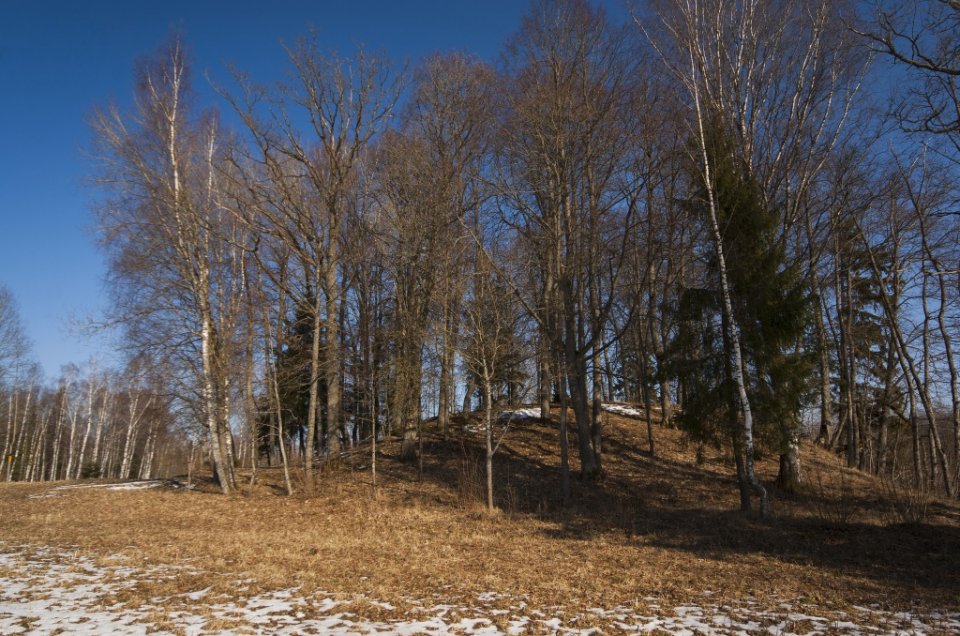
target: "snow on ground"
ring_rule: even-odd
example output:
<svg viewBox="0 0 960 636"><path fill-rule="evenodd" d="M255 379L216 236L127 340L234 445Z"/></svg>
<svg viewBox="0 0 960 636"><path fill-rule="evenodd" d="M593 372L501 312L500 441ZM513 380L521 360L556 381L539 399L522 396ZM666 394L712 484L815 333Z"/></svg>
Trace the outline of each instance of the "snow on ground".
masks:
<svg viewBox="0 0 960 636"><path fill-rule="evenodd" d="M496 416L496 424L504 428L508 427L511 423L528 419L537 419L541 417L541 412L539 407L531 407L529 408L512 409L500 411ZM477 425L469 424L463 427L465 431L472 433L480 433L485 430L485 426L482 422Z"/></svg>
<svg viewBox="0 0 960 636"><path fill-rule="evenodd" d="M541 410L538 406L501 411L498 416L500 421L508 419L512 420L533 419L537 419L541 417ZM625 417L635 418L639 419L644 417L644 412L642 408L623 404L609 403L602 403L602 410ZM658 411L660 407L652 407Z"/></svg>
<svg viewBox="0 0 960 636"><path fill-rule="evenodd" d="M500 422L516 421L528 419L537 419L541 418L541 409L538 407L525 407L500 411L497 416L497 420ZM640 419L645 417L643 409L634 406L612 403L602 403L602 410L625 417ZM658 411L659 407L654 406L653 408Z"/></svg>
<svg viewBox="0 0 960 636"><path fill-rule="evenodd" d="M137 490L150 489L162 487L169 487L177 489L191 489L192 485L184 484L171 480L147 480L143 481L133 481L113 483L91 483L69 484L54 487L43 493L29 496L28 498L35 499L49 498L58 496L64 491L82 489L127 490Z"/></svg>
<svg viewBox="0 0 960 636"><path fill-rule="evenodd" d="M643 410L637 407L627 405L610 403L603 403L602 408L604 411L625 417L640 419L644 417L644 413Z"/></svg>
<svg viewBox="0 0 960 636"><path fill-rule="evenodd" d="M305 595L295 588L257 594L247 593L241 580L233 597L215 596L209 589L185 590L173 596L149 599L133 607L117 601L117 593L139 584L197 570L184 566L130 567L119 556L102 565L68 550L0 544L0 633L7 634L240 634L520 634L524 633L591 634L614 632L692 634L916 634L960 632L960 613L929 614L897 613L855 606L850 613L828 612L813 606L785 602L771 609L749 599L736 606L712 604L710 592L699 594L698 601L675 607L661 607L653 596L645 598L638 607L593 608L579 614L559 607L530 608L525 601L490 592L479 594L471 604L455 604L411 599L403 613L390 604L370 599L323 594Z"/></svg>
<svg viewBox="0 0 960 636"><path fill-rule="evenodd" d="M512 420L535 419L541 418L541 409L538 407L531 407L527 408L524 408L501 411L498 416L498 420Z"/></svg>

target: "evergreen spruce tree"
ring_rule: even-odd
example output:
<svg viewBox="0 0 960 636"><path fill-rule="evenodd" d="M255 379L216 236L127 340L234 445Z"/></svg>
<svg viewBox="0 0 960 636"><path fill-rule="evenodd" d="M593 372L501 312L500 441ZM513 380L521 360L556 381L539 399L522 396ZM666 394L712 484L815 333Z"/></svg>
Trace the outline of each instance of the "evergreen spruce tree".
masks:
<svg viewBox="0 0 960 636"><path fill-rule="evenodd" d="M745 380L755 419L754 427L761 450L776 451L782 456L780 486L789 490L799 485L800 475L796 445L800 426L800 415L812 368L810 352L802 346L810 309L809 297L799 268L788 262L785 246L778 236L779 213L765 205L761 190L718 126L710 131L707 146L735 322L740 331ZM684 290L678 309L678 334L673 343L673 372L681 382L683 409L679 417L680 425L701 443L729 440L733 443L743 509L750 509L750 488L745 471L739 414L720 295L718 263L712 251L707 254L703 287ZM706 197L698 194L694 204L701 208Z"/></svg>

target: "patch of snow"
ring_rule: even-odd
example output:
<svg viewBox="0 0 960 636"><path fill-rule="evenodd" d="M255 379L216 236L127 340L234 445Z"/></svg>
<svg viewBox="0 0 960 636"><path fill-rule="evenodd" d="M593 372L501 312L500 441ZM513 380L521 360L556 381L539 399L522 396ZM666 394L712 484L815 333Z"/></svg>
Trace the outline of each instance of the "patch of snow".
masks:
<svg viewBox="0 0 960 636"><path fill-rule="evenodd" d="M539 407L528 407L530 408L513 409L501 411L496 415L496 424L502 427L506 428L513 422L531 419L539 419L541 411ZM485 425L482 421L478 424L469 424L464 426L464 430L471 433L480 433L485 431Z"/></svg>
<svg viewBox="0 0 960 636"><path fill-rule="evenodd" d="M387 611L395 611L396 607L389 603L377 601L369 601L369 605L383 609Z"/></svg>
<svg viewBox="0 0 960 636"><path fill-rule="evenodd" d="M198 601L208 594L211 588L208 587L204 589L192 592L187 593L182 596L192 601Z"/></svg>
<svg viewBox="0 0 960 636"><path fill-rule="evenodd" d="M49 498L59 496L63 491L94 489L119 491L130 490L141 490L157 488L166 486L178 489L192 489L192 485L183 484L172 480L145 480L141 481L134 481L111 483L90 483L68 484L54 487L44 493L27 496L31 499L38 499Z"/></svg>
<svg viewBox="0 0 960 636"><path fill-rule="evenodd" d="M140 583L197 571L189 566L154 566L137 569L127 565L101 565L72 551L0 544L0 634L102 634L137 635L172 631L191 635L215 632L289 635L302 633L432 635L457 633L469 635L543 633L583 636L600 633L607 627L632 633L709 634L777 634L782 636L883 633L960 633L960 613L932 612L925 614L854 607L851 613L821 611L815 606L793 602L778 603L768 610L752 600L734 606L692 602L661 611L650 602L643 607L593 607L577 614L562 607L530 608L525 601L490 591L477 595L476 604L465 605L409 599L412 609L389 619L364 615L363 606L396 613L395 605L364 597L352 597L351 612L338 609L349 601L332 593L305 594L298 588L281 589L254 595L237 590L232 598L214 597L208 588L151 600L133 608L114 601L116 592ZM103 559L100 563L112 563L121 559ZM510 610L504 610L503 601L510 603Z"/></svg>
<svg viewBox="0 0 960 636"><path fill-rule="evenodd" d="M524 408L501 411L498 415L498 420L513 420L536 419L541 418L541 409L538 407L527 407L529 408Z"/></svg>
<svg viewBox="0 0 960 636"><path fill-rule="evenodd" d="M611 403L604 403L601 405L603 411L630 418L640 419L644 418L644 411L637 407L627 405Z"/></svg>

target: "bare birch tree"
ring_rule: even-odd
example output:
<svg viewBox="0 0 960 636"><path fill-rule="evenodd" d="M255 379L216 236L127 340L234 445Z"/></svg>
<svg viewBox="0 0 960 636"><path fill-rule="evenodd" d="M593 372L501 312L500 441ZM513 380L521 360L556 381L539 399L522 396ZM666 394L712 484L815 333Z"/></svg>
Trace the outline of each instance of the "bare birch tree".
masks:
<svg viewBox="0 0 960 636"><path fill-rule="evenodd" d="M101 158L101 183L112 195L98 209L102 241L110 255L120 320L132 325L149 320L152 326L165 325L161 333L171 336L178 332L185 346L179 354L191 367L200 389L200 408L208 434L217 478L224 494L235 490L233 438L229 427L230 378L227 361L231 344L235 287L231 270L230 248L218 233L227 218L217 187L215 166L222 150L216 116L208 115L198 118L192 111L187 57L183 44L175 39L159 56L145 63L139 70L134 112L126 116L114 107L96 112L93 123ZM144 344L164 350L170 343L153 341ZM151 335L141 328L140 335Z"/></svg>

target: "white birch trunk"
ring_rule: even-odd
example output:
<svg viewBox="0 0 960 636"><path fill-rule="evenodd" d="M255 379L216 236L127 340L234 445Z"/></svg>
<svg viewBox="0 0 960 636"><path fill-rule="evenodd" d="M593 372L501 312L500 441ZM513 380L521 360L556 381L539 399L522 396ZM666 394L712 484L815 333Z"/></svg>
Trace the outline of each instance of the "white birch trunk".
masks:
<svg viewBox="0 0 960 636"><path fill-rule="evenodd" d="M9 482L12 469L12 452L11 444L15 443L16 437L17 405L15 408L15 401L18 405L19 397L17 390L11 390L8 400L8 410L7 425L5 433L3 449L0 455L0 462L2 462L2 468L1 472L5 475L5 479Z"/></svg>
<svg viewBox="0 0 960 636"><path fill-rule="evenodd" d="M32 382L28 389L26 403L22 412L17 438L15 439L14 446L10 451L14 458L14 462L10 462L8 470L12 471L13 465L22 454L29 454L30 447L24 449L24 445L29 438L29 427L27 426L30 409L29 408L35 386ZM8 481L12 476L12 472L8 475Z"/></svg>
<svg viewBox="0 0 960 636"><path fill-rule="evenodd" d="M63 427L64 416L67 408L67 391L65 387L63 397L58 415L56 426L52 458L49 467L48 480L53 481L57 479L58 475L57 467L59 461L60 449L62 441Z"/></svg>
<svg viewBox="0 0 960 636"><path fill-rule="evenodd" d="M138 393L131 403L127 424L120 471L119 477L122 479L128 479L129 477L132 460L134 441L137 425L139 421L139 416L137 413L137 409L141 395Z"/></svg>
<svg viewBox="0 0 960 636"><path fill-rule="evenodd" d="M43 480L43 467L41 464L44 451L47 430L50 414L49 410L44 409L41 415L40 425L37 426L28 450L30 460L25 475L25 481L34 481L35 476L37 481Z"/></svg>
<svg viewBox="0 0 960 636"><path fill-rule="evenodd" d="M92 373L89 382L89 386L86 417L86 428L82 438L78 459L75 470L74 479L79 479L82 473L85 455L93 425L93 406L95 389L95 385Z"/></svg>
<svg viewBox="0 0 960 636"><path fill-rule="evenodd" d="M142 480L150 479L153 468L154 457L159 426L159 420L154 420L150 425L147 439L145 445L138 474L138 478Z"/></svg>
<svg viewBox="0 0 960 636"><path fill-rule="evenodd" d="M727 334L730 343L732 374L739 398L743 420L744 450L746 476L751 486L760 499L760 516L766 518L769 514L769 504L766 490L760 482L755 473L753 427L752 411L745 384L742 355L739 337L739 329L734 316L723 248L723 240L719 225L706 140L697 74L691 50L690 56L695 109L699 148L703 162L704 178L708 201L708 207L712 237L716 251L721 285L722 303Z"/></svg>
<svg viewBox="0 0 960 636"><path fill-rule="evenodd" d="M70 414L70 432L68 444L68 456L66 468L64 472L64 479L73 479L73 471L75 463L76 445L76 440L77 420L79 416L79 409L73 408Z"/></svg>
<svg viewBox="0 0 960 636"><path fill-rule="evenodd" d="M110 410L112 403L111 392L104 386L104 394L101 403L97 420L97 426L94 438L94 443L92 453L92 461L96 463L99 467L99 472L98 477L103 477L105 468L101 456L101 441L107 414Z"/></svg>

